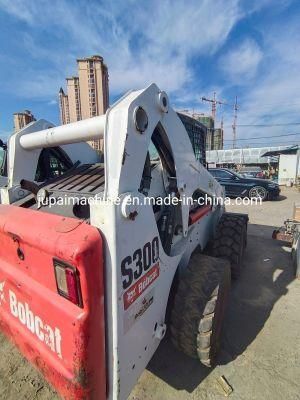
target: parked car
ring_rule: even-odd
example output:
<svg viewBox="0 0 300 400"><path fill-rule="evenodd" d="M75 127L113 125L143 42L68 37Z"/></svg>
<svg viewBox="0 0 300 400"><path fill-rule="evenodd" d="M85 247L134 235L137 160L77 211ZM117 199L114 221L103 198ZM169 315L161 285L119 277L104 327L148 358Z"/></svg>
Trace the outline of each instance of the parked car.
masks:
<svg viewBox="0 0 300 400"><path fill-rule="evenodd" d="M212 169L209 169L209 171L220 184L225 187L225 191L227 196L232 197L239 197L260 198L263 200L270 200L274 199L278 197L280 193L280 189L278 184L269 180L264 179L252 178L248 178L234 172L230 170L223 168L216 168Z"/></svg>
<svg viewBox="0 0 300 400"><path fill-rule="evenodd" d="M242 167L239 171L240 174L246 177L252 178L264 178L264 174L262 169L259 167L253 167L249 166L247 167Z"/></svg>

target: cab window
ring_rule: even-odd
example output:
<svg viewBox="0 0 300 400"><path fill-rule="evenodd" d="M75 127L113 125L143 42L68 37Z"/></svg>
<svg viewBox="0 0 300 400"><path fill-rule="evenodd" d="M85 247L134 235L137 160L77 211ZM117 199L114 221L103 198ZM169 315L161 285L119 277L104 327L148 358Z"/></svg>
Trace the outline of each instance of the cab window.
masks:
<svg viewBox="0 0 300 400"><path fill-rule="evenodd" d="M6 155L6 151L2 148L0 148L0 174L1 176L5 176L5 167Z"/></svg>
<svg viewBox="0 0 300 400"><path fill-rule="evenodd" d="M37 169L35 179L36 182L41 182L63 175L66 171L72 167L73 163L68 156L62 149L57 147L55 148L43 149L39 157Z"/></svg>

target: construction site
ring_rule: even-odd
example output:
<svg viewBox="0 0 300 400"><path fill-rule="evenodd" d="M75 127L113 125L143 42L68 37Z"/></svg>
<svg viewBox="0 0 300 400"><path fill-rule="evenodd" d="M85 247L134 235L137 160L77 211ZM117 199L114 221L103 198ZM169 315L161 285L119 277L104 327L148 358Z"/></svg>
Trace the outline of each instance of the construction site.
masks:
<svg viewBox="0 0 300 400"><path fill-rule="evenodd" d="M263 391L269 398L280 399L283 391L289 399L296 399L300 390L297 381L300 343L298 312L300 264L300 228L298 175L279 184L269 179L257 179L247 170L238 174L227 168L209 167L205 125L187 113L173 110L166 93L153 84L144 90L131 92L110 108L110 113L56 126L45 120L34 120L12 134L6 146L2 143L5 152L0 211L0 235L4 250L0 254L1 327L0 346L0 398L130 399L218 399L227 396L248 399L258 398ZM293 153L263 154L268 157L294 156L297 172L300 152L296 149ZM104 162L99 161L103 156L88 143L104 139ZM116 125L124 147L121 152L117 151L114 132ZM26 223L30 218L35 228L29 232ZM11 342L15 344L32 365L26 361ZM120 111L126 109L123 119L119 119ZM224 195L231 201L224 206ZM193 203L184 201L190 195ZM210 202L217 197L221 203ZM243 196L248 202L238 202ZM117 378L120 386L112 384ZM33 370L34 365L42 375Z"/></svg>

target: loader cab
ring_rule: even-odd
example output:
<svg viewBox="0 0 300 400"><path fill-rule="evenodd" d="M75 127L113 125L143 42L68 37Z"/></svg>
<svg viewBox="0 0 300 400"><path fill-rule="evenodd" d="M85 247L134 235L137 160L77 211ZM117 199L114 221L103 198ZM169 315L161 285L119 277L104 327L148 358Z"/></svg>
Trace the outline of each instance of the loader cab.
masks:
<svg viewBox="0 0 300 400"><path fill-rule="evenodd" d="M170 255L174 245L181 240L183 228L181 208L182 206L182 200L177 181L176 166L170 143L167 136L164 132L162 126L159 124L152 135L145 163L141 185L147 178L149 186L144 194L148 195L151 198L155 199L155 204L153 204L153 209L162 245L166 254ZM205 207L204 194L200 189L195 189L190 200L190 212L193 220L195 214L209 209L209 207Z"/></svg>
<svg viewBox="0 0 300 400"><path fill-rule="evenodd" d="M67 154L62 148L58 147L48 148L42 150L39 158L36 172L35 181L40 182L46 181L48 179L52 179L62 175L70 169L74 165L70 158Z"/></svg>
<svg viewBox="0 0 300 400"><path fill-rule="evenodd" d="M182 213L183 199L178 185L175 161L170 142L168 136L159 122L151 137L151 141L149 146L144 168L141 186L146 176L150 176L149 182L149 186L144 194L154 198L156 201L153 209L162 245L166 254L171 255L173 247L177 245L182 239L183 228ZM211 208L205 201L205 192L196 187L189 200L189 225L192 225L209 212ZM201 151L198 155L191 139L190 133L187 133L193 147L196 162L198 161L205 166L205 156L203 159ZM186 129L186 120L181 120ZM174 198L174 203L171 202L171 198ZM195 135L199 140L199 135ZM161 197L162 203L159 201ZM162 201L166 200L166 204Z"/></svg>
<svg viewBox="0 0 300 400"><path fill-rule="evenodd" d="M139 190L142 193L146 195L155 197L168 195L172 191L176 191L176 173L175 164L170 144L166 135L160 125L158 125L153 132L146 156L142 178Z"/></svg>
<svg viewBox="0 0 300 400"><path fill-rule="evenodd" d="M139 190L142 193L152 199L152 206L160 236L162 244L166 254L170 254L175 226L179 224L176 211L177 206L165 202L166 197L170 198L176 196L178 191L177 186L176 171L175 164L170 144L168 138L160 124L158 124L152 135L146 158Z"/></svg>
<svg viewBox="0 0 300 400"><path fill-rule="evenodd" d="M5 186L7 183L7 155L6 146L5 148L2 141L2 145L0 148L0 187ZM1 194L0 196L0 204L1 202Z"/></svg>
<svg viewBox="0 0 300 400"><path fill-rule="evenodd" d="M202 165L206 167L206 138L208 130L206 126L190 115L183 112L177 112L177 114L185 128L189 138L192 145L196 160L198 160Z"/></svg>

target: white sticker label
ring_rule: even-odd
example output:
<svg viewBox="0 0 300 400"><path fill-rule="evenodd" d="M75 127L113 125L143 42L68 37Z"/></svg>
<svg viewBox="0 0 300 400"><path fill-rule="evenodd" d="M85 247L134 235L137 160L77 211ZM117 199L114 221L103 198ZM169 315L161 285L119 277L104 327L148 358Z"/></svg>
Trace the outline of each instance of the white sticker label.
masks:
<svg viewBox="0 0 300 400"><path fill-rule="evenodd" d="M132 304L130 308L124 312L124 333L128 332L129 330L133 325L146 311L151 305L153 303L154 299L154 288L153 288L145 295L141 296L139 300Z"/></svg>

